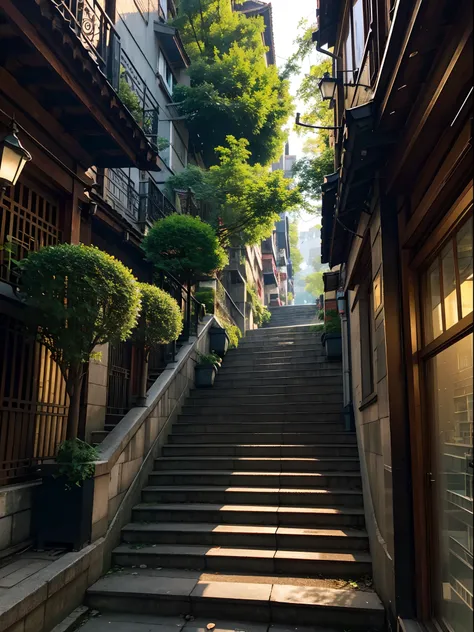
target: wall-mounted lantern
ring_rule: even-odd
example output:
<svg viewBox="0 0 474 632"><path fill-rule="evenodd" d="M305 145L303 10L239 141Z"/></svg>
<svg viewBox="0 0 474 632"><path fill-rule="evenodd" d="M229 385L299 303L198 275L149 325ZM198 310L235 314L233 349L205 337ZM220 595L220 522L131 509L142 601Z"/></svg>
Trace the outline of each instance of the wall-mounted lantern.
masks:
<svg viewBox="0 0 474 632"><path fill-rule="evenodd" d="M12 120L10 132L4 137L0 144L0 200L7 187L15 185L26 163L32 159L31 155L22 145L17 135L18 129L14 120Z"/></svg>

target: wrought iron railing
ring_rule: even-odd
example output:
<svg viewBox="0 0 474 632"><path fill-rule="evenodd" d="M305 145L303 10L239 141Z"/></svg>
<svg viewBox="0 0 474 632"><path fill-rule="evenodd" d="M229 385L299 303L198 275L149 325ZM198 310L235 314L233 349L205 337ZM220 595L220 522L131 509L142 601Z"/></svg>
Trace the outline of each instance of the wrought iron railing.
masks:
<svg viewBox="0 0 474 632"><path fill-rule="evenodd" d="M245 322L245 316L235 303L225 287L219 279L216 279L216 297L218 310L220 309L233 323L239 326L239 323Z"/></svg>
<svg viewBox="0 0 474 632"><path fill-rule="evenodd" d="M153 144L158 145L158 134L159 106L158 102L125 51L122 49L120 55L120 81L118 91L119 96L128 108L130 112L142 129L147 137Z"/></svg>
<svg viewBox="0 0 474 632"><path fill-rule="evenodd" d="M140 223L145 227L147 223L151 224L172 214L177 212L175 207L153 181L150 179L140 183L140 211L139 215Z"/></svg>
<svg viewBox="0 0 474 632"><path fill-rule="evenodd" d="M55 5L86 48L114 89L118 90L120 73L120 38L112 22L98 0L53 0Z"/></svg>
<svg viewBox="0 0 474 632"><path fill-rule="evenodd" d="M121 169L108 169L103 177L105 199L114 209L136 222L139 220L139 195L134 183L128 175Z"/></svg>

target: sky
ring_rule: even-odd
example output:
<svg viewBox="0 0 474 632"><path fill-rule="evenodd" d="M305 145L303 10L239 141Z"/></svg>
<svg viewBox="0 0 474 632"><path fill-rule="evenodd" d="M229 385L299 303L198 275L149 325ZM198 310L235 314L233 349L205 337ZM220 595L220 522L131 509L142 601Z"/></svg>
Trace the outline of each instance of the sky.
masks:
<svg viewBox="0 0 474 632"><path fill-rule="evenodd" d="M302 18L307 19L310 23L314 23L316 18L316 0L271 0L273 11L273 21L275 44L278 67L283 66L286 59L297 49L294 44L298 31L298 25ZM304 75L308 73L311 65L317 63L317 53L315 49L313 54L303 64L300 76L292 79L291 93L295 96L298 85ZM290 154L295 154L298 159L302 157L305 137L297 135L293 130L290 135ZM298 223L299 231L306 230L319 221L314 217L303 213ZM303 111L302 107L296 101L296 111Z"/></svg>

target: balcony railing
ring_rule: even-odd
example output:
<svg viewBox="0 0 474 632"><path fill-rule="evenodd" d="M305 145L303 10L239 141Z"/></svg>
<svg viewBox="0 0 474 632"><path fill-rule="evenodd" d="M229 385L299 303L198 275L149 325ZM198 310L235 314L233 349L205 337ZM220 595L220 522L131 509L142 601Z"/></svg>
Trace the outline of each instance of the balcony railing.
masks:
<svg viewBox="0 0 474 632"><path fill-rule="evenodd" d="M119 87L120 67L120 38L112 22L102 7L98 0L52 0L77 36L88 50L102 72L116 91Z"/></svg>
<svg viewBox="0 0 474 632"><path fill-rule="evenodd" d="M159 106L158 102L152 93L134 65L123 49L120 53L120 79L118 91L119 96L129 110L132 115L143 130L149 141L156 145L158 144L158 134Z"/></svg>
<svg viewBox="0 0 474 632"><path fill-rule="evenodd" d="M140 208L139 221L144 225L151 224L172 214L177 212L176 208L166 197L153 181L151 179L140 183Z"/></svg>
<svg viewBox="0 0 474 632"><path fill-rule="evenodd" d="M139 220L139 195L133 182L122 169L108 169L104 178L104 195L108 203L116 210L123 215L136 222Z"/></svg>

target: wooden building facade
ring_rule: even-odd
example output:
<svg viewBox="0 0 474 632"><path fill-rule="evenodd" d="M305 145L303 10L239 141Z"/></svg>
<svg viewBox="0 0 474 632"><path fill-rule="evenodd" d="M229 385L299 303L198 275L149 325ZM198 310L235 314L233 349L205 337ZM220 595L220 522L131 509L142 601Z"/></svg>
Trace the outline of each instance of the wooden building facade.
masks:
<svg viewBox="0 0 474 632"><path fill-rule="evenodd" d="M340 268L339 290L346 298L343 320L344 359L351 378L345 394L346 404L352 408L360 447L367 527L371 545L375 586L387 608L390 629L466 632L472 629L473 604L473 326L472 37L472 3L414 0L318 0L318 28L314 35L318 50L331 50L337 85L332 102L335 115L335 172L327 175L323 190L322 262Z"/></svg>

